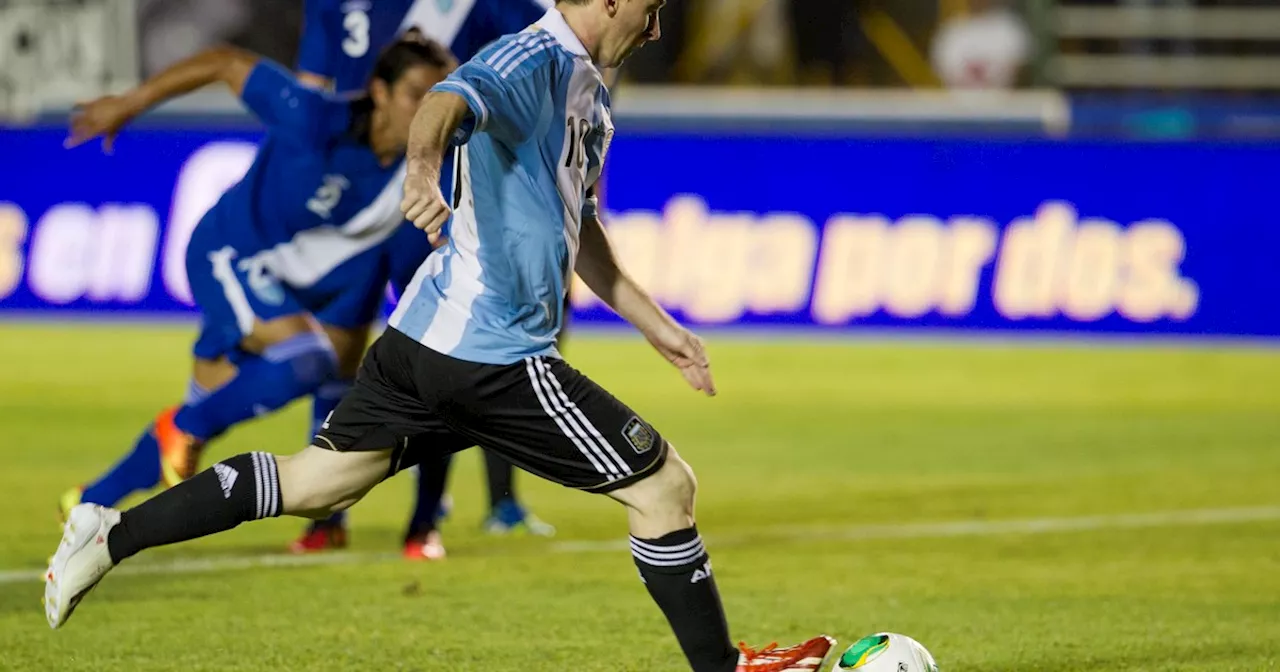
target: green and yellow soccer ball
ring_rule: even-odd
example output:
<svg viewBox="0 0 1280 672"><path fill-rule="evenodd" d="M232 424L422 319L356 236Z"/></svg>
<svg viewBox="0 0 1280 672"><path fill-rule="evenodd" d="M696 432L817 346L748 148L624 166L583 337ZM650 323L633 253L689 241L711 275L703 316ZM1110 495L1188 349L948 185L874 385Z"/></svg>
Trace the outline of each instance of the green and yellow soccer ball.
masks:
<svg viewBox="0 0 1280 672"><path fill-rule="evenodd" d="M831 672L845 672L855 670L862 672L938 672L939 669L932 655L920 644L913 639L904 635L892 633L878 633L860 639L848 648L837 661Z"/></svg>

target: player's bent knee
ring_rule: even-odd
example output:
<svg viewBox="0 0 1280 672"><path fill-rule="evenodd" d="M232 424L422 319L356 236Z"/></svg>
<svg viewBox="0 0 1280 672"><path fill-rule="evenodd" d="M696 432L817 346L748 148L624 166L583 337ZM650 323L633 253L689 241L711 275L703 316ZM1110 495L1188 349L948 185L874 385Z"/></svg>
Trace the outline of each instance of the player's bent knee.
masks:
<svg viewBox="0 0 1280 672"><path fill-rule="evenodd" d="M640 516L657 520L680 520L692 518L697 487L697 481L692 469L668 443L668 453L662 467L645 478L627 487L611 493L612 497L626 505Z"/></svg>
<svg viewBox="0 0 1280 672"><path fill-rule="evenodd" d="M662 500L670 505L679 507L691 513L693 508L697 489L697 480L691 466L678 455L673 448L669 448L669 454L662 468L657 472L662 478Z"/></svg>

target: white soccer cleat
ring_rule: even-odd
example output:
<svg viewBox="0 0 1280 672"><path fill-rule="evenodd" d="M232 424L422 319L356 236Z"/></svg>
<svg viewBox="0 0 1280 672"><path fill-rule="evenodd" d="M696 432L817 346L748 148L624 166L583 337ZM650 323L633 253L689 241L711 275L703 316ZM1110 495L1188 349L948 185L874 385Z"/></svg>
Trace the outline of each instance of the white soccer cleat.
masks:
<svg viewBox="0 0 1280 672"><path fill-rule="evenodd" d="M71 509L64 527L62 540L44 577L46 584L44 601L47 620L51 628L57 629L67 621L82 598L94 588L101 579L114 565L109 554L107 540L109 531L120 522L120 511L93 504L81 504Z"/></svg>

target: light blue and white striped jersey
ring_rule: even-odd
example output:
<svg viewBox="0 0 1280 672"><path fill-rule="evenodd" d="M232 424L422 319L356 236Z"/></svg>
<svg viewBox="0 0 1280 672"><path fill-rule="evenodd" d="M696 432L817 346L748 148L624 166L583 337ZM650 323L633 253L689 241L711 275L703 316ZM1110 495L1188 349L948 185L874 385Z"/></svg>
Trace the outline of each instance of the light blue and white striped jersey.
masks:
<svg viewBox="0 0 1280 672"><path fill-rule="evenodd" d="M563 322L564 301L576 259L582 218L596 216L596 203L586 193L598 178L613 133L608 92L582 44L555 8L527 30L498 39L433 89L463 96L471 111L454 141L460 144L448 244L428 258L418 270L388 324L435 351L468 361L507 365L529 356L558 356L554 342Z"/></svg>

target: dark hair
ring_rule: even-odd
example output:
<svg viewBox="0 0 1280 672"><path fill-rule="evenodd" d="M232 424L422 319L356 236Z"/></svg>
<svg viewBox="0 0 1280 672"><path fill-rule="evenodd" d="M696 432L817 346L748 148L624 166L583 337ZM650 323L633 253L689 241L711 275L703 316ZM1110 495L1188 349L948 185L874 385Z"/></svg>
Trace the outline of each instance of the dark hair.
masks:
<svg viewBox="0 0 1280 672"><path fill-rule="evenodd" d="M369 141L370 125L374 104L368 90L374 80L381 80L389 86L395 84L406 71L418 66L430 66L450 71L458 64L450 51L442 44L425 36L418 28L414 27L405 32L399 39L382 50L375 64L364 94L351 101L351 122L349 128L349 134L363 142Z"/></svg>

